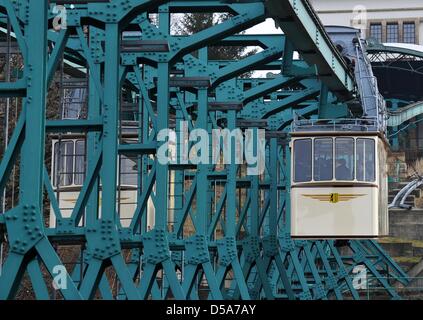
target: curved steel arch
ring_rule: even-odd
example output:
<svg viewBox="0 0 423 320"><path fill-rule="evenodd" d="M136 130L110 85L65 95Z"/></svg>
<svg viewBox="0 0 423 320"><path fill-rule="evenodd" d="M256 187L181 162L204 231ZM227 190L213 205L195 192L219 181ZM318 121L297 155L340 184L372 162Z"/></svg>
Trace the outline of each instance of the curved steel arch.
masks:
<svg viewBox="0 0 423 320"><path fill-rule="evenodd" d="M388 126L393 127L397 127L413 118L422 114L423 114L423 101L419 101L419 102L414 103L402 108L401 109L397 111L393 111L389 112Z"/></svg>
<svg viewBox="0 0 423 320"><path fill-rule="evenodd" d="M379 66L372 66L375 68L389 68L406 71L413 72L423 75L423 66L418 67L416 68L411 65L411 62L423 61L423 46L421 51L403 47L390 45L376 44L367 46L367 51L370 60L372 64L379 63L383 65ZM404 62L408 64L409 68L400 67L392 65L397 62Z"/></svg>
<svg viewBox="0 0 423 320"><path fill-rule="evenodd" d="M369 44L367 47L367 51L369 54L382 53L386 53L401 54L405 56L409 56L418 57L422 59L423 61L423 45L422 47L422 51L410 49L411 48L406 48L398 46L379 44Z"/></svg>

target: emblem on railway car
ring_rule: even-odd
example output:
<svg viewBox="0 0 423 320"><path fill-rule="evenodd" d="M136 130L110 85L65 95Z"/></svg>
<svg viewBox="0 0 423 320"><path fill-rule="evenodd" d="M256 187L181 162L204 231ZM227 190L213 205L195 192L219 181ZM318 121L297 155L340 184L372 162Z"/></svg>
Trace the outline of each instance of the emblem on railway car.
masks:
<svg viewBox="0 0 423 320"><path fill-rule="evenodd" d="M355 199L361 197L365 196L365 194L347 194L331 193L329 194L325 194L307 195L303 194L303 196L309 198L323 202L327 202L335 204L336 203L343 202L347 202Z"/></svg>

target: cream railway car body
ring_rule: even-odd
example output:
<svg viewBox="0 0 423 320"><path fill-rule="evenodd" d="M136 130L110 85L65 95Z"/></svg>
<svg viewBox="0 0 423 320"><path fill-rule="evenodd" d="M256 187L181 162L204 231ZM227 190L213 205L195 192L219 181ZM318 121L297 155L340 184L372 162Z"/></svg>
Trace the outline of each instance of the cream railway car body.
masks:
<svg viewBox="0 0 423 320"><path fill-rule="evenodd" d="M291 147L292 154L291 169L291 234L293 238L308 239L352 239L357 238L370 239L388 235L389 231L388 218L387 152L388 146L385 139L377 133L343 132L320 132L316 133L308 132L297 132L292 134Z"/></svg>
<svg viewBox="0 0 423 320"><path fill-rule="evenodd" d="M52 162L51 166L52 170L51 176L54 190L58 199L58 203L61 213L65 219L70 217L80 194L85 177L85 140L75 137L67 137L60 140L52 140ZM116 203L119 204L118 209L120 222L123 227L129 227L137 206L138 195L137 180L138 173L136 163L132 160L122 156L120 163L120 175L122 180L118 192ZM147 206L147 229L152 229L155 224L155 209L152 201L150 197ZM50 206L50 217L49 221L50 227L55 227L56 221L53 208ZM99 216L101 212L101 187L100 185L99 200ZM84 225L84 220L80 225Z"/></svg>

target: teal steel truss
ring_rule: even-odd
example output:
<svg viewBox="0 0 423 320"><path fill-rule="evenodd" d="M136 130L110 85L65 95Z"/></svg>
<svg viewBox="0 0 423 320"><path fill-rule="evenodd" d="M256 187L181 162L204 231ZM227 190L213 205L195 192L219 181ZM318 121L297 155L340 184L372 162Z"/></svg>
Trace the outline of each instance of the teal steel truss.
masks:
<svg viewBox="0 0 423 320"><path fill-rule="evenodd" d="M0 299L16 299L27 276L37 299L274 299L360 299L363 295L356 281L361 266L391 299L401 298L394 288L395 282L407 283L407 276L375 241L293 241L290 236L290 166L289 129L294 117L335 118L348 116L346 104L355 94L354 78L309 5L307 1L169 1L147 0L67 1L0 0L1 27L22 60L22 70L13 80L0 82L0 97L20 101L21 108L0 164L0 185L6 204L0 216L2 251L0 282ZM233 163L219 165L206 162L160 161L158 154L168 142L159 136L165 129L173 129L177 136L200 129L211 139L214 129L239 130L241 136L264 129L264 169L261 175L248 175L245 165ZM83 178L72 207L63 208L57 184L46 158L52 147L51 139L61 140L73 136L83 137L85 144ZM52 117L46 100L59 69L65 79L86 79L86 113L75 118ZM220 12L231 13L227 21L185 37L171 32L171 17L177 13ZM134 159L136 170L135 186L136 200L129 217L122 218L121 203L124 173L121 164L123 158ZM260 49L254 54L239 60L209 60L207 49L211 46L253 46ZM239 34L269 17L274 18L286 35L245 35ZM19 197L15 204L6 200L13 170L19 170ZM59 11L66 9L66 27L56 28L58 5L65 5ZM176 150L194 147L192 143L176 139ZM296 50L302 59L294 59Z"/></svg>

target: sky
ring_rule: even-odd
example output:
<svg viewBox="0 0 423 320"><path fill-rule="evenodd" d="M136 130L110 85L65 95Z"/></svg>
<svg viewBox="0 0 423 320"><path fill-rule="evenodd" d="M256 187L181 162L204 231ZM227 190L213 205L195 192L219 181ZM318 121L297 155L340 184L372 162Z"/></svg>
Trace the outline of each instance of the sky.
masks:
<svg viewBox="0 0 423 320"><path fill-rule="evenodd" d="M247 30L246 34L273 34L277 33L278 34L282 34L282 32L281 30L276 28L275 25L275 23L273 19L267 19L266 21Z"/></svg>

